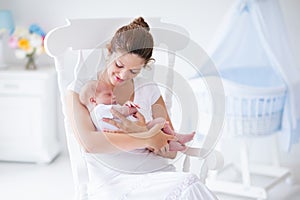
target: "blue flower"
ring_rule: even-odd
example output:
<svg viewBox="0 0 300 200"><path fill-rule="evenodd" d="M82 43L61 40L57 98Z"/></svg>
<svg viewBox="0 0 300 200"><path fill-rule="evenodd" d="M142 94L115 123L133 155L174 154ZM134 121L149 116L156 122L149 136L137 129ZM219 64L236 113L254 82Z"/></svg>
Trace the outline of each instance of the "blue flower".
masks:
<svg viewBox="0 0 300 200"><path fill-rule="evenodd" d="M30 33L34 33L40 35L42 37L44 37L46 35L44 31L37 25L36 24L32 24L31 26L30 24L29 31Z"/></svg>

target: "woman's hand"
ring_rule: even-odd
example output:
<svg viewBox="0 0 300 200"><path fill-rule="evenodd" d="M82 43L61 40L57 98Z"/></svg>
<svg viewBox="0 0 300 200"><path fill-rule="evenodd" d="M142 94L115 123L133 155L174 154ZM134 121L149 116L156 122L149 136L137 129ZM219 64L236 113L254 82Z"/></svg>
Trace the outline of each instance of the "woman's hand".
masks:
<svg viewBox="0 0 300 200"><path fill-rule="evenodd" d="M104 130L105 132L122 133L133 133L144 132L148 131L145 121L145 120L144 116L140 113L138 112L134 115L137 120L138 121L133 121L129 120L123 115L119 112L112 108L111 111L114 117L120 119L120 122L118 122L113 119L103 118L103 122L104 121L118 128L116 131Z"/></svg>
<svg viewBox="0 0 300 200"><path fill-rule="evenodd" d="M176 141L177 139L176 137L172 135L168 135L164 133L159 129L159 131L155 133L155 134L148 138L147 139L148 148L152 150L153 150L154 153L158 154L159 152L163 154L169 152L169 141ZM149 130L155 129L155 127Z"/></svg>
<svg viewBox="0 0 300 200"><path fill-rule="evenodd" d="M105 132L122 133L126 133L131 136L143 140L145 140L146 145L149 149L153 150L154 153L158 153L160 151L168 151L168 141L175 141L178 139L173 135L169 135L164 133L160 130L164 127L164 123L157 124L153 126L150 130L148 130L146 125L144 116L141 113L137 112L135 116L137 119L137 121L132 121L127 119L127 118L117 111L113 109L111 109L113 116L121 120L119 122L112 119L105 118L102 120L118 128L119 129L115 131L105 130Z"/></svg>
<svg viewBox="0 0 300 200"><path fill-rule="evenodd" d="M157 154L160 152L164 154L165 153L169 151L169 146L168 141L175 141L178 139L173 135L168 135L166 134L162 131L161 130L164 125L164 123L160 123L162 124L157 124L152 127L149 131L142 133L134 134L136 133L128 134L130 135L138 138L145 139L147 146L147 148Z"/></svg>

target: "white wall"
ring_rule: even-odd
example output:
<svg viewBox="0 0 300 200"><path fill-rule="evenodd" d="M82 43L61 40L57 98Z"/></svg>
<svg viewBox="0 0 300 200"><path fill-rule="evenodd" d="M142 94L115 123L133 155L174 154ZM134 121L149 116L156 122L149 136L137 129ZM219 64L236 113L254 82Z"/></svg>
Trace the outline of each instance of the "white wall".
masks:
<svg viewBox="0 0 300 200"><path fill-rule="evenodd" d="M116 17L134 17L142 15L143 16L159 16L165 19L182 25L189 29L194 37L200 42L206 44L209 40L211 35L222 18L222 17L234 0L221 0L223 1L212 0L208 1L190 0L183 1L179 0L158 0L146 1L136 0L124 1L112 0L108 1L94 0L52 0L48 3L44 0L25 0L27 1L17 0L12 1L8 0L1 0L0 7L12 10L17 24L24 25L28 25L33 22L37 22L48 30L64 23L64 18L73 18Z"/></svg>
<svg viewBox="0 0 300 200"><path fill-rule="evenodd" d="M57 26L66 24L64 18L85 18L108 17L138 17L136 16L153 17L158 16L169 22L178 24L184 27L190 32L191 38L205 49L208 47L217 28L227 11L236 0L154 0L150 1L132 0L127 1L107 0L53 0L49 1L41 0L0 0L0 9L9 9L13 13L16 25L27 26L32 23L37 23L47 31ZM280 0L280 2L293 49L296 55L300 55L300 25L299 21L300 17L300 0ZM299 144L291 154L284 155L284 161L293 161L299 162L294 158L299 158ZM8 55L8 61L12 63L21 62L16 60L13 56ZM51 59L44 57L39 63L52 63ZM300 63L300 56L297 56L297 63Z"/></svg>
<svg viewBox="0 0 300 200"><path fill-rule="evenodd" d="M141 15L147 17L154 16L158 16L170 22L176 23L183 26L189 30L192 38L202 46L206 48L210 42L215 31L226 12L236 0L154 0L150 1L132 0L128 1L114 0L105 1L101 0L53 0L49 1L41 0L0 0L0 9L8 9L12 11L17 25L22 25L27 26L34 22L40 24L47 31L55 27L65 23L64 18L76 18L115 17L135 17ZM298 20L300 17L300 1L296 0L280 0L280 2L292 43L292 46L298 56L300 52L300 39L298 36L300 32L300 24Z"/></svg>

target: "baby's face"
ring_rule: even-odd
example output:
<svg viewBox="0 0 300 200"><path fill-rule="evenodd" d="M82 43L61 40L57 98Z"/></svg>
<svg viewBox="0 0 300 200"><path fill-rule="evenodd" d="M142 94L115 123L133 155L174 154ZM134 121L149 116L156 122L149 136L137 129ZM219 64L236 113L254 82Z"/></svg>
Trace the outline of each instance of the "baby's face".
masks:
<svg viewBox="0 0 300 200"><path fill-rule="evenodd" d="M108 87L104 85L100 86L97 90L98 90L96 96L95 94L96 99L96 103L99 104L106 104L104 105L115 104L116 102L116 100L112 90Z"/></svg>

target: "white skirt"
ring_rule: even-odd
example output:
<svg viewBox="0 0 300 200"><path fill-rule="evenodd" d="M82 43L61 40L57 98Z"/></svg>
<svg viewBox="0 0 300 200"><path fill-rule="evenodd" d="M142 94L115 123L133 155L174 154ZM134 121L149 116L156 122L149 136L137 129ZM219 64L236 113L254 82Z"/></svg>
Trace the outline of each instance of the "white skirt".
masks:
<svg viewBox="0 0 300 200"><path fill-rule="evenodd" d="M203 200L213 200L217 199L215 195L211 193L205 185L201 183L197 176L191 173L177 172L154 172L156 173L140 174L122 174L118 176L113 178L105 184L95 185L89 187L89 200L135 200Z"/></svg>

